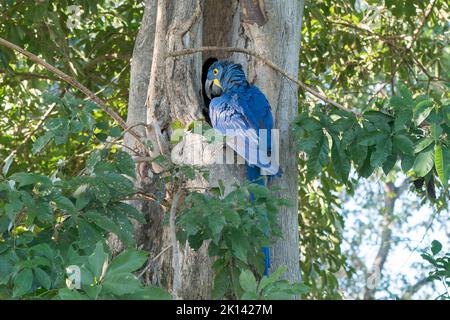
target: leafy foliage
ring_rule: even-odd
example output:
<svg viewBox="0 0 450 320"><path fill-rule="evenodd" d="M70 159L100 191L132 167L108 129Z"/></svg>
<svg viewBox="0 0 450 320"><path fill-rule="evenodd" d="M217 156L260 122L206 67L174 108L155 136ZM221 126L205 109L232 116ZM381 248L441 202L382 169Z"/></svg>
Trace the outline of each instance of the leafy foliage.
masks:
<svg viewBox="0 0 450 320"><path fill-rule="evenodd" d="M432 133L431 123L438 119L427 118L434 109L446 115L448 108L449 61L448 48L448 2L439 0L435 1L430 9L430 2L394 0L385 1L365 0L342 1L321 0L306 1L303 21L299 79L347 108L351 113L341 112L328 105L319 105L305 92L300 92L299 120L303 127L297 135L297 142L301 146L299 172L299 213L302 279L312 288L308 298L339 298L343 292L333 280L327 278L327 274L337 277L353 274L349 263L357 263L340 251L344 229L343 204L339 196L344 189L348 196L358 196L354 191L362 179L355 179L356 173L361 176L381 177L377 171L392 169L390 175L394 176L401 164L411 166L405 170L415 182L419 196L425 195L422 204L431 200L438 211L448 208L448 175L445 170L444 149L448 150L448 129L439 123L443 130L437 143ZM378 131L376 135L388 134L390 138L385 145L380 142L377 153L377 142L365 141L366 146L356 143L363 137L355 137L353 132L345 132L351 126L359 135L366 131ZM381 128L370 128L370 112L364 117L366 111L381 113L380 118L388 117L387 127L381 123L376 124ZM420 96L431 98L431 108L413 112ZM407 87L413 97L408 109L406 105L393 106L400 101L407 100L401 87ZM437 200L433 200L435 180L438 188ZM414 173L414 161L419 156L416 167L420 174ZM353 112L363 112L363 117L354 117ZM409 139L413 144L414 154L407 155L412 152ZM394 157L398 158L397 165L392 164ZM418 126L415 121L420 122L424 116L424 121ZM360 243L360 247L365 247L366 243ZM405 133L408 140L401 136Z"/></svg>
<svg viewBox="0 0 450 320"><path fill-rule="evenodd" d="M290 286L288 282L278 281L283 271L278 271L269 278L263 277L257 291L255 273L260 279L264 270L264 256L260 248L270 246L273 242L275 237L281 236L277 220L277 213L280 206L288 205L287 201L274 196L266 187L255 184L236 185L234 189L226 195L222 183L219 188L213 188L209 194L194 192L188 195L185 200L185 208L177 220L177 225L181 228L176 235L183 244L186 240L193 249L198 250L205 242L210 240L208 247L208 254L215 259L213 266L215 277L212 298L233 297L248 299L276 297L290 297L302 293L306 287L300 285ZM254 197L254 201L249 201L251 193Z"/></svg>
<svg viewBox="0 0 450 320"><path fill-rule="evenodd" d="M301 262L302 280L310 289L303 298L338 299L342 297L337 277L337 273L344 269L348 276L352 274L352 270L347 264L346 258L341 250L342 236L344 225L344 220L340 213L340 207L341 203L335 191L342 189L342 183L324 171L319 177L312 181L307 178L307 170L306 161L301 159L299 165L299 195L301 207L299 211L299 225ZM350 185L347 190L353 191Z"/></svg>
<svg viewBox="0 0 450 320"><path fill-rule="evenodd" d="M138 278L131 273L140 268L147 259L144 252L133 250L127 250L110 262L110 254L107 250L106 241L110 232L116 234L127 248L135 247L133 219L142 223L146 220L135 208L123 202L127 197L132 196L135 192L131 179L135 171L134 162L128 153L112 148L95 149L87 158L85 166L78 176L68 178L57 172L49 177L34 173L16 172L8 176L8 170L2 171L6 176L0 176L0 291L4 297L24 298L99 299L116 297L125 298L167 298L167 294L156 288L144 288ZM97 125L89 109L78 109L79 100L64 100L64 107L57 118L49 118L46 123L47 132L35 142L35 152L40 151L44 145L40 142L42 137L47 137L56 144L66 143L71 135L77 138L93 135L93 128ZM66 287L66 268L76 266L80 271L81 287L76 290Z"/></svg>
<svg viewBox="0 0 450 320"><path fill-rule="evenodd" d="M406 86L400 86L399 94L377 107L366 111L358 118L353 114L337 110L325 110L321 108L310 113L303 112L297 120L298 147L308 155L307 165L308 169L307 177L311 179L319 174L324 167L328 167L333 176L343 183L347 183L352 166L360 177L368 178L378 168L382 168L385 174L389 173L398 161L401 161L401 167L404 172L412 175L415 179L424 178L427 183L431 180L439 180L442 187L442 198L448 198L448 183L450 168L450 155L448 141L448 136L450 128L447 115L450 111L450 106L434 100L427 96L421 95L414 98Z"/></svg>
<svg viewBox="0 0 450 320"><path fill-rule="evenodd" d="M442 244L438 241L434 240L431 245L431 253L427 252L422 253L422 258L431 264L434 270L429 273L428 281L435 281L437 280L442 282L444 287L446 291L438 296L437 299L450 300L450 294L448 288L450 285L450 253L442 254L441 252L442 248Z"/></svg>
<svg viewBox="0 0 450 320"><path fill-rule="evenodd" d="M143 1L127 1L118 3L110 0L94 1L53 1L45 0L37 2L0 0L0 36L30 51L90 88L120 114L125 116L128 94L130 61L135 35L138 29L143 10ZM53 108L53 102L47 97L62 97L71 90L53 75L34 65L23 57L4 47L0 47L0 107L2 116L0 118L0 159L6 159L14 150L18 150L13 166L15 171L31 171L49 174L57 167L58 160L67 160L66 174L75 174L81 169L80 162L73 159L63 159L69 155L80 160L85 152L96 146L91 140L88 146L87 141L71 139L69 143L46 148L32 158L29 152L34 138L42 133L42 122L62 111L60 106ZM97 112L91 115L97 120L99 126L109 126L110 120L103 113ZM68 6L79 6L81 15L74 15ZM72 18L80 20L72 27L67 25ZM40 141L43 145L50 136L41 137ZM98 132L101 139L104 132Z"/></svg>
<svg viewBox="0 0 450 320"><path fill-rule="evenodd" d="M252 272L248 270L242 271L239 277L239 284L244 292L241 297L242 299L249 300L278 300L276 299L285 300L290 299L294 296L298 296L302 294L306 294L308 292L309 288L303 284L295 284L291 285L287 280L279 280L282 274L287 271L285 267L280 267L268 277L264 276L258 283Z"/></svg>

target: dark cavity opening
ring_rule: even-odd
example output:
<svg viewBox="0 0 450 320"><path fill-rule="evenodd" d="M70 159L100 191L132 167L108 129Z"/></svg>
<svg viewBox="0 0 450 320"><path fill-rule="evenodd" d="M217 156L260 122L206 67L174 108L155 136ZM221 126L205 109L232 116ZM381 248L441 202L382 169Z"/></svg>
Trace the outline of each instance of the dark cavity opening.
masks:
<svg viewBox="0 0 450 320"><path fill-rule="evenodd" d="M202 93L204 104L202 111L204 117L207 123L211 125L211 121L209 115L209 105L211 100L207 97L204 86L207 78L208 69L214 62L218 61L218 59L214 57L209 57L204 63L202 69Z"/></svg>

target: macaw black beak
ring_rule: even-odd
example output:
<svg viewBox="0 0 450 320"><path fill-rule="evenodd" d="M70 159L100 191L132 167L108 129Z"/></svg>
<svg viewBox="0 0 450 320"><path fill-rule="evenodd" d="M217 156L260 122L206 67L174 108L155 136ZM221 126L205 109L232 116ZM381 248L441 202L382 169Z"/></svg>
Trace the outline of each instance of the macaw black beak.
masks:
<svg viewBox="0 0 450 320"><path fill-rule="evenodd" d="M223 91L221 85L220 87L220 83L218 86L218 81L216 78L214 81L209 79L208 78L205 82L205 92L207 96L210 100L215 97L222 95Z"/></svg>

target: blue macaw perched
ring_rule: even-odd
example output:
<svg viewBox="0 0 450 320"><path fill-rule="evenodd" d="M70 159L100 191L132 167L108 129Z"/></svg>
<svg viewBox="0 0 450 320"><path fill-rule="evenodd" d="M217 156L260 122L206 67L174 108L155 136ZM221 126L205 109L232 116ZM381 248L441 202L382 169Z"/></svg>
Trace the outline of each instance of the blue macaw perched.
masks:
<svg viewBox="0 0 450 320"><path fill-rule="evenodd" d="M272 139L273 118L270 106L265 96L256 86L249 84L240 64L236 64L225 61L216 61L209 67L205 87L205 92L211 101L209 107L209 114L213 128L228 138L226 143L241 156L245 159L247 168L247 179L251 182L264 185L266 180L261 177L267 174L269 182L273 176L281 176L282 172L279 166L277 159L273 159L272 155L278 152L274 149L278 147ZM265 259L265 275L268 275L270 266L270 255L269 248L263 248ZM250 198L253 202L253 194Z"/></svg>

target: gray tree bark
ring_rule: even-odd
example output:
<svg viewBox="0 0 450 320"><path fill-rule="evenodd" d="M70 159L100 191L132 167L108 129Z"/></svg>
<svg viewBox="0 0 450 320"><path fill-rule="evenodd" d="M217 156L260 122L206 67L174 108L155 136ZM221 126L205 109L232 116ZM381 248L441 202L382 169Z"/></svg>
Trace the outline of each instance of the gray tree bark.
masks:
<svg viewBox="0 0 450 320"><path fill-rule="evenodd" d="M279 215L283 236L272 249L273 271L282 264L288 267L285 277L291 281L300 281L298 233L297 178L297 155L289 126L297 111L297 87L277 73L260 62L240 54L231 55L224 52L211 52L161 60L155 57L155 48L166 52L209 45L220 46L234 46L252 49L266 56L291 74L298 75L301 21L303 10L303 1L296 0L272 1L249 1L185 0L179 1L147 0L142 24L137 38L133 55L127 125L135 125L145 120L150 125L146 133L143 127L137 127L140 133L145 134L162 153L175 152L178 158L185 158L192 151L187 147L188 143L200 138L193 135L187 136L173 150L169 150L170 124L177 120L187 124L202 117L203 100L201 94L201 72L203 62L209 57L230 58L243 64L247 71L249 81L259 86L271 104L281 140L280 157L285 176L277 182L285 191L281 194L290 200L295 206L280 210ZM187 246L167 249L172 245L168 226L163 225L164 214L169 210L153 202L135 202L136 207L146 215L148 224L136 227L140 245L151 253L150 258L158 256L151 264L145 274L147 282L172 290L174 269L172 262L173 250L179 249L180 279L175 294L179 298L202 299L210 296L213 275L206 245L195 253ZM222 179L229 188L234 181L242 182L245 176L245 170L242 165L209 165L211 176L209 182L199 177L190 184L198 188L216 184L218 179ZM155 183L154 176L148 174L149 168L158 175L158 168L147 167L145 163L138 163L136 186L145 192L162 196L170 203L174 193ZM127 136L124 143L131 148L137 148L132 138ZM164 19L157 18L157 2L165 15ZM158 21L164 24L157 26Z"/></svg>

